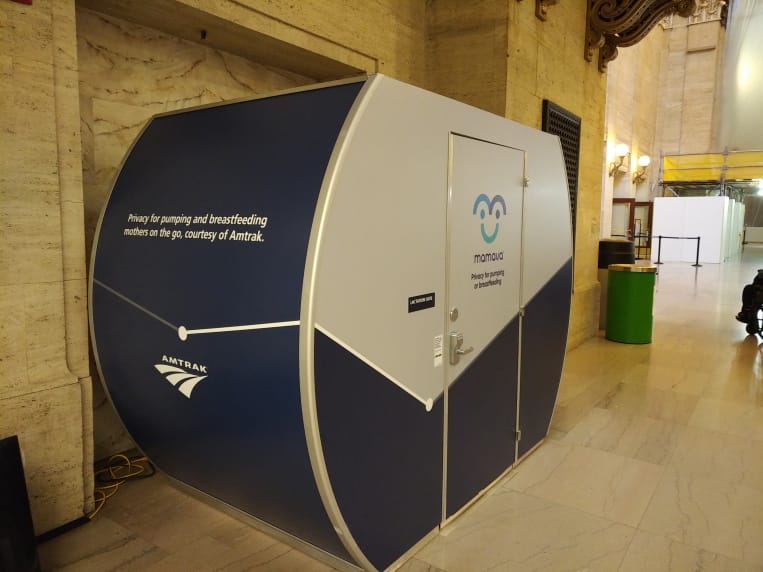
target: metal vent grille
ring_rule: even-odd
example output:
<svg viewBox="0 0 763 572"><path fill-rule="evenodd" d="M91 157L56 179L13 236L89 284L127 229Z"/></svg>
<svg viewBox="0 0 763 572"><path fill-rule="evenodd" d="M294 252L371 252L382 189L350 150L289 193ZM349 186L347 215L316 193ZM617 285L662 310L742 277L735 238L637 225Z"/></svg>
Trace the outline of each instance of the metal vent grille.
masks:
<svg viewBox="0 0 763 572"><path fill-rule="evenodd" d="M542 130L560 137L567 174L573 235L573 242L575 236L579 165L579 157L581 126L581 118L548 100L543 100Z"/></svg>

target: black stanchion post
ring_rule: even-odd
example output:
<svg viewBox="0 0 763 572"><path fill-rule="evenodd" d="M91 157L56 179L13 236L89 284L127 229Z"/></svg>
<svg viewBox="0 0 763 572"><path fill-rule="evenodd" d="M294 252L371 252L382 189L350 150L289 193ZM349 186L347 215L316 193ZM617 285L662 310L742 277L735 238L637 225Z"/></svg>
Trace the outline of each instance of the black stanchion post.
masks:
<svg viewBox="0 0 763 572"><path fill-rule="evenodd" d="M662 263L660 259L661 255L661 246L662 236L660 235L658 235L658 256L656 264L660 265Z"/></svg>
<svg viewBox="0 0 763 572"><path fill-rule="evenodd" d="M703 265L699 264L699 259L700 245L701 237L696 237L697 242L696 257L695 264L691 265L695 267L700 267Z"/></svg>

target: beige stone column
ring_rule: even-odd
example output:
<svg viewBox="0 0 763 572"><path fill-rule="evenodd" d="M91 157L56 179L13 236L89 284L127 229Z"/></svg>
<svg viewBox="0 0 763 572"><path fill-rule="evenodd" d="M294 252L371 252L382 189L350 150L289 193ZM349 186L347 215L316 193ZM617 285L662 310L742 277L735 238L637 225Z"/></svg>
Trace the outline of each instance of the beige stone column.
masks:
<svg viewBox="0 0 763 572"><path fill-rule="evenodd" d="M86 291L75 13L73 0L37 0L31 5L0 2L0 437L16 434L20 438L34 523L38 534L74 520L92 508L92 414L87 343Z"/></svg>

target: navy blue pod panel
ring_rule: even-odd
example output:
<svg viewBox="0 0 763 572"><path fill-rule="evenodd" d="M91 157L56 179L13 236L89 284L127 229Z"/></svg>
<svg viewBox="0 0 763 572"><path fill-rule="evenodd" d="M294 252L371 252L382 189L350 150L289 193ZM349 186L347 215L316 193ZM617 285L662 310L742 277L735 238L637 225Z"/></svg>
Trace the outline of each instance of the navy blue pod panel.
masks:
<svg viewBox="0 0 763 572"><path fill-rule="evenodd" d="M360 82L157 117L150 122L126 159L104 211L94 250L91 292L93 338L102 377L117 411L139 447L169 475L341 558L351 560L331 525L315 485L305 440L299 388L299 320L305 259L317 198L337 137L364 83Z"/></svg>

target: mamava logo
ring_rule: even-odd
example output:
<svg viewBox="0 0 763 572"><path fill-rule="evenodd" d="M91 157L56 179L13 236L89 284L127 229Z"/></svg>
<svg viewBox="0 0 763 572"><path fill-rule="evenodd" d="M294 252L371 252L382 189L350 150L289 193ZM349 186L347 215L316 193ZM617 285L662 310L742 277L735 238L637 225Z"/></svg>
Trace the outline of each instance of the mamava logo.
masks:
<svg viewBox="0 0 763 572"><path fill-rule="evenodd" d="M207 374L207 366L198 364L170 356L162 355L161 363L153 365L164 377L184 395L189 398L196 385L209 376L206 375L197 375L200 373Z"/></svg>
<svg viewBox="0 0 763 572"><path fill-rule="evenodd" d="M480 228L483 240L489 245L496 239L499 229L499 223L497 222L500 218L502 209L503 215L507 215L507 209L505 201L501 195L495 195L492 201L486 194L480 194L475 201L473 208L473 214L477 214L478 210L481 221ZM490 234L486 230L486 225L490 222L485 218L495 216L494 226Z"/></svg>

